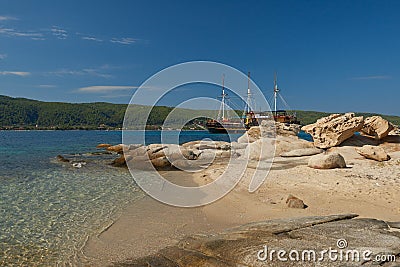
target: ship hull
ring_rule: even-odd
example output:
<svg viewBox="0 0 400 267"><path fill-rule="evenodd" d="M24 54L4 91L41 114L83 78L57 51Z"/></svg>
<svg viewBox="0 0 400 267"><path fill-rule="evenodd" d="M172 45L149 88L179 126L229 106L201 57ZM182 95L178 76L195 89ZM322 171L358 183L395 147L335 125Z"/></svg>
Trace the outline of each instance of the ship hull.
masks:
<svg viewBox="0 0 400 267"><path fill-rule="evenodd" d="M242 133L246 132L246 128L240 123L228 122L222 122L214 121L215 120L207 122L206 126L207 130L211 133L219 133L223 134L236 133Z"/></svg>

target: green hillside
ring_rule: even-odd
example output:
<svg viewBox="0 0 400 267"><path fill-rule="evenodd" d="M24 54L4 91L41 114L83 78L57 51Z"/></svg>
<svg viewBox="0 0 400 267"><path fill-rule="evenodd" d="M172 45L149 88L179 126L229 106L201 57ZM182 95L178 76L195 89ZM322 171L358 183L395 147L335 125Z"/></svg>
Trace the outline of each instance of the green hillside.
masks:
<svg viewBox="0 0 400 267"><path fill-rule="evenodd" d="M112 129L121 128L123 121L127 105L123 104L114 104L101 102L93 103L77 103L45 102L21 98L14 98L6 96L0 96L0 129ZM158 129L168 115L174 108L173 107L159 106L153 108L146 106L134 105L130 107L129 118L131 125L135 125L139 128L145 124L151 129ZM198 118L197 124L205 121L204 116L205 114L211 117L216 115L216 111L207 111L184 109L175 109L178 112L174 112L172 118L169 122L168 127L174 127L174 125L182 125L188 122L194 118ZM329 115L330 113L311 111L295 111L302 124L309 124L314 122L319 118ZM400 117L380 115L395 124L400 126ZM368 116L377 115L379 114L361 113L357 113L357 115ZM150 112L147 121L144 120L146 112Z"/></svg>

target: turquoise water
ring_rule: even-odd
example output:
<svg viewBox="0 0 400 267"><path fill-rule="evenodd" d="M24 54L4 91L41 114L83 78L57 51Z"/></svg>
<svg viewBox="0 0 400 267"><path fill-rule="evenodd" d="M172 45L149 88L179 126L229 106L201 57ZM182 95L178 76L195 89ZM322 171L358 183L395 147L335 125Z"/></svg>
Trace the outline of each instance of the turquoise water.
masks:
<svg viewBox="0 0 400 267"><path fill-rule="evenodd" d="M143 196L142 192L136 187L128 171L123 168L115 168L108 165L117 155L95 155L90 153L100 151L94 148L100 143L121 144L121 131L0 131L0 266L36 266L75 265L78 261L77 257L82 257L79 252L89 236L96 234L111 223L128 203ZM166 143L179 137L180 143L207 138L214 140L235 141L240 135L234 135L232 140L226 135L213 134L203 131L187 131L183 132L169 131L164 132ZM60 154L74 161L85 161L86 165L81 168L75 168L69 163L60 163L55 157ZM146 143L160 143L160 131L147 131L146 136ZM132 141L143 132L129 132ZM307 135L301 134L302 139L310 139Z"/></svg>
<svg viewBox="0 0 400 267"><path fill-rule="evenodd" d="M113 168L109 164L117 155L94 155L89 152L96 152L95 146L100 143L121 144L121 131L0 131L0 266L45 266L76 264L80 250L89 236L99 232L113 221L127 204L142 196L141 191L137 189L128 171L122 168ZM180 134L179 143L206 138L229 141L226 135L212 135L202 131L187 131ZM84 160L87 164L80 168L73 168L70 163L60 163L54 158L59 154L76 161ZM160 131L149 131L146 135L146 143L160 143ZM179 132L164 132L167 141L175 139ZM139 134L132 131L132 135Z"/></svg>

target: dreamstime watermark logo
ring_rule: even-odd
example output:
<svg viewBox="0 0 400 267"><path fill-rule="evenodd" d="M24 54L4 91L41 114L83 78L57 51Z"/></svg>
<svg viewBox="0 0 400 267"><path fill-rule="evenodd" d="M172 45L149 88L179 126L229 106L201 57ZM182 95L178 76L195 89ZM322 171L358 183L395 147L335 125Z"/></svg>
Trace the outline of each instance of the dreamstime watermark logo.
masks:
<svg viewBox="0 0 400 267"><path fill-rule="evenodd" d="M268 262L276 261L283 262L321 262L325 261L338 262L368 262L372 261L377 262L396 262L396 255L390 254L381 254L373 255L372 251L367 249L363 250L349 249L348 244L346 239L338 239L336 243L336 248L328 247L330 248L319 251L314 249L300 250L293 249L289 251L282 249L271 249L265 244L262 249L257 252L257 261Z"/></svg>
<svg viewBox="0 0 400 267"><path fill-rule="evenodd" d="M268 117L271 123L267 123L271 129L269 137L260 139L255 148L239 156L235 153L233 147L228 147L231 156L223 159L226 164L225 171L208 184L196 187L186 187L175 184L167 180L153 167L171 164L181 170L187 172L199 171L208 168L214 158L210 157L208 151L201 151L201 146L218 145L214 140L201 140L196 151L183 150L179 143L179 135L175 135L175 139L171 141L170 131L161 130L161 143L137 148L134 144L146 144L147 135L146 126L154 118L153 108L172 92L177 92L183 86L194 84L207 84L218 88L215 95L220 94L222 74L226 77L224 87L237 97L242 98L242 102L250 105L251 110L255 108L254 103L250 104L245 97L248 87L251 88L251 96L256 97L257 109L270 112L270 106L258 86L243 73L229 66L219 63L204 61L196 61L179 64L169 67L153 75L138 88L132 97L125 114L123 126L122 139L124 145L124 153L128 168L136 183L150 196L166 204L182 207L192 207L205 205L220 199L234 188L243 176L250 161L254 171L249 182L248 191L253 192L262 184L270 169L275 152L275 125L271 112ZM186 123L199 118L208 118L209 120L220 121L220 117L213 107L223 105L224 110L229 111L234 114L237 109L224 102L219 101L215 97L201 96L184 100L170 111L161 129L183 129ZM195 115L185 114L185 109L197 107ZM243 128L243 117L236 115L236 120ZM227 128L229 139L234 140L231 132ZM221 125L225 127L226 118ZM179 121L180 125L176 125Z"/></svg>

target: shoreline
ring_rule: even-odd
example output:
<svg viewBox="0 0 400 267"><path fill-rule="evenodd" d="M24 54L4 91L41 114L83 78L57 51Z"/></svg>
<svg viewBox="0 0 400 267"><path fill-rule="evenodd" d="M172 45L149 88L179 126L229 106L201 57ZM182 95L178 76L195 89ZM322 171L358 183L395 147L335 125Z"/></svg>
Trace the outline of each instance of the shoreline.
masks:
<svg viewBox="0 0 400 267"><path fill-rule="evenodd" d="M171 246L186 236L196 234L215 234L229 228L253 222L267 220L350 213L358 214L360 218L373 218L389 221L400 221L400 209L395 206L400 200L400 196L396 192L395 186L400 180L381 179L382 185L374 187L375 180L370 180L366 182L364 177L351 177L355 170L359 173L363 168L373 175L377 163L353 158L348 154L344 153L348 160L354 159L352 168L332 170L313 170L304 165L292 165L288 168L276 168L279 163L274 163L271 171L266 180L259 190L254 193L248 193L246 180L242 181L236 188L219 200L211 204L196 208L178 208L163 204L147 196L128 205L119 218L109 227L95 238L90 238L82 253L91 259L90 266L107 266L114 263L120 263L126 260L153 254L167 246ZM169 178L187 186L208 183L210 179L221 171L222 167L217 165L207 170L183 177L173 173ZM289 193L299 197L309 206L305 209L292 209L287 207L285 201ZM394 161L400 162L400 153L396 152Z"/></svg>
<svg viewBox="0 0 400 267"><path fill-rule="evenodd" d="M313 137L313 143L300 139L297 135L300 129L288 127L277 123L276 136L271 137L271 128L267 125L253 127L236 142L231 143L223 142L208 143L203 141L195 141L186 143L181 146L164 144L153 144L146 147L139 147L122 145L110 146L106 150L124 152L118 160L130 166L145 166L151 164L160 170L168 165L170 171L158 171L164 178L175 184L182 186L201 186L217 180L227 169L227 161L233 158L237 159L229 172L234 177L241 175L241 179L231 191L215 202L197 208L179 208L161 203L147 196L139 201L132 203L110 227L89 240L82 252L92 266L108 266L155 254L167 247L173 247L186 236L218 234L230 228L256 222L278 219L288 219L347 214L355 214L360 218L370 218L390 222L400 222L400 215L398 185L400 181L400 134L389 135L393 127L382 119L372 118L365 120L380 120L380 124L365 126L363 118L350 113L343 115L337 114L320 120L315 124L304 127ZM248 188L256 170L261 172L265 169L265 180L255 192L249 193ZM176 170L172 167L203 166L208 159L212 163L194 173ZM373 128L380 137L353 134L360 130L369 131ZM177 148L189 158L176 160ZM266 151L271 151L271 144L274 144L273 154L266 155Z"/></svg>

